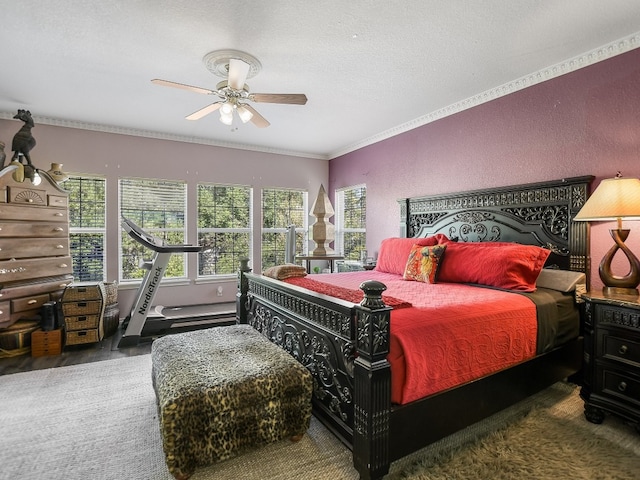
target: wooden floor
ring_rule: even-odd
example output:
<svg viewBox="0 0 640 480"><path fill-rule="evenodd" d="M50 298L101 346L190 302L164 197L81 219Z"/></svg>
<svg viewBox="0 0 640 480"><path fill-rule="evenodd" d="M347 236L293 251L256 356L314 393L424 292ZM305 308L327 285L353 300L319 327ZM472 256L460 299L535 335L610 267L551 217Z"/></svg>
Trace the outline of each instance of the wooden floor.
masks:
<svg viewBox="0 0 640 480"><path fill-rule="evenodd" d="M0 358L0 375L3 375L34 370L107 360L150 353L151 349L151 342L142 343L138 346L120 349L116 348L122 335L121 328L116 333L98 343L82 345L65 346L61 355L32 358L29 354L6 358Z"/></svg>

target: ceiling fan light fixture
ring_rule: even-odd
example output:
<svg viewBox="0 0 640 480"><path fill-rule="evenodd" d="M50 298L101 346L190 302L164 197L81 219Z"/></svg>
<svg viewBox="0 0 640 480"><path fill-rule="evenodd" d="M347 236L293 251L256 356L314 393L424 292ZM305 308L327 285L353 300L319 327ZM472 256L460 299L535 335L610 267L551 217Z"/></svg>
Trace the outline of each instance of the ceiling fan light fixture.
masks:
<svg viewBox="0 0 640 480"><path fill-rule="evenodd" d="M225 114L225 113L221 111L220 118L220 120L223 124L231 126L233 122L233 113Z"/></svg>
<svg viewBox="0 0 640 480"><path fill-rule="evenodd" d="M240 105L237 107L237 111L238 115L243 123L246 123L252 119L253 115L253 113L247 109L244 105Z"/></svg>
<svg viewBox="0 0 640 480"><path fill-rule="evenodd" d="M226 101L220 108L221 116L224 115L230 115L230 117L233 113L233 109L234 107L232 103L228 101Z"/></svg>

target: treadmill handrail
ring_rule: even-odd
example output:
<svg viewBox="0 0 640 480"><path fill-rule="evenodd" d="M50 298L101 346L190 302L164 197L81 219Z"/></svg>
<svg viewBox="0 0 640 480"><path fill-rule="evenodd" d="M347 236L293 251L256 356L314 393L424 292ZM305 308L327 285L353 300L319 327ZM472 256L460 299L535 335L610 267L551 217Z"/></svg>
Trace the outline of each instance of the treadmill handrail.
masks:
<svg viewBox="0 0 640 480"><path fill-rule="evenodd" d="M145 246L157 252L170 253L199 252L203 250L204 246L188 244L167 244L159 238L149 234L132 221L122 216L122 226L133 239Z"/></svg>

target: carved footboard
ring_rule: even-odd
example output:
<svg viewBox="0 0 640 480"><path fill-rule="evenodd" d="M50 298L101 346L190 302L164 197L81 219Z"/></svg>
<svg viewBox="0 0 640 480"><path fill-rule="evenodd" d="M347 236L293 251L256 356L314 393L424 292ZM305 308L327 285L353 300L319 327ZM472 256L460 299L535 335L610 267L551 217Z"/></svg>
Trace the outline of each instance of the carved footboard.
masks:
<svg viewBox="0 0 640 480"><path fill-rule="evenodd" d="M243 262L239 273L237 301L237 318L239 323L247 323L286 350L310 370L314 380L313 406L315 415L353 450L354 464L362 479L381 479L389 470L389 425L391 406L390 368L386 358L389 347L389 329L390 309L383 304L381 296L386 287L378 282L365 282L361 287L366 295L360 306L318 294L265 277L250 273L247 262Z"/></svg>

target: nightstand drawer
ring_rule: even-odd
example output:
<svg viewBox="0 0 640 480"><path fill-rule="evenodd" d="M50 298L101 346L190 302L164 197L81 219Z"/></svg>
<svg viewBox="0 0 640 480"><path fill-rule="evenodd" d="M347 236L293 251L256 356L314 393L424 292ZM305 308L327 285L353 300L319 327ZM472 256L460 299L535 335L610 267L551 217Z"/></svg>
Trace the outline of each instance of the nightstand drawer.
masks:
<svg viewBox="0 0 640 480"><path fill-rule="evenodd" d="M620 335L616 330L598 329L597 356L605 359L623 362L626 364L637 367L640 372L640 343L637 338L626 335Z"/></svg>
<svg viewBox="0 0 640 480"><path fill-rule="evenodd" d="M622 372L603 367L597 367L597 374L600 379L602 387L601 391L610 397L614 397L636 408L640 407L640 377L632 376Z"/></svg>

